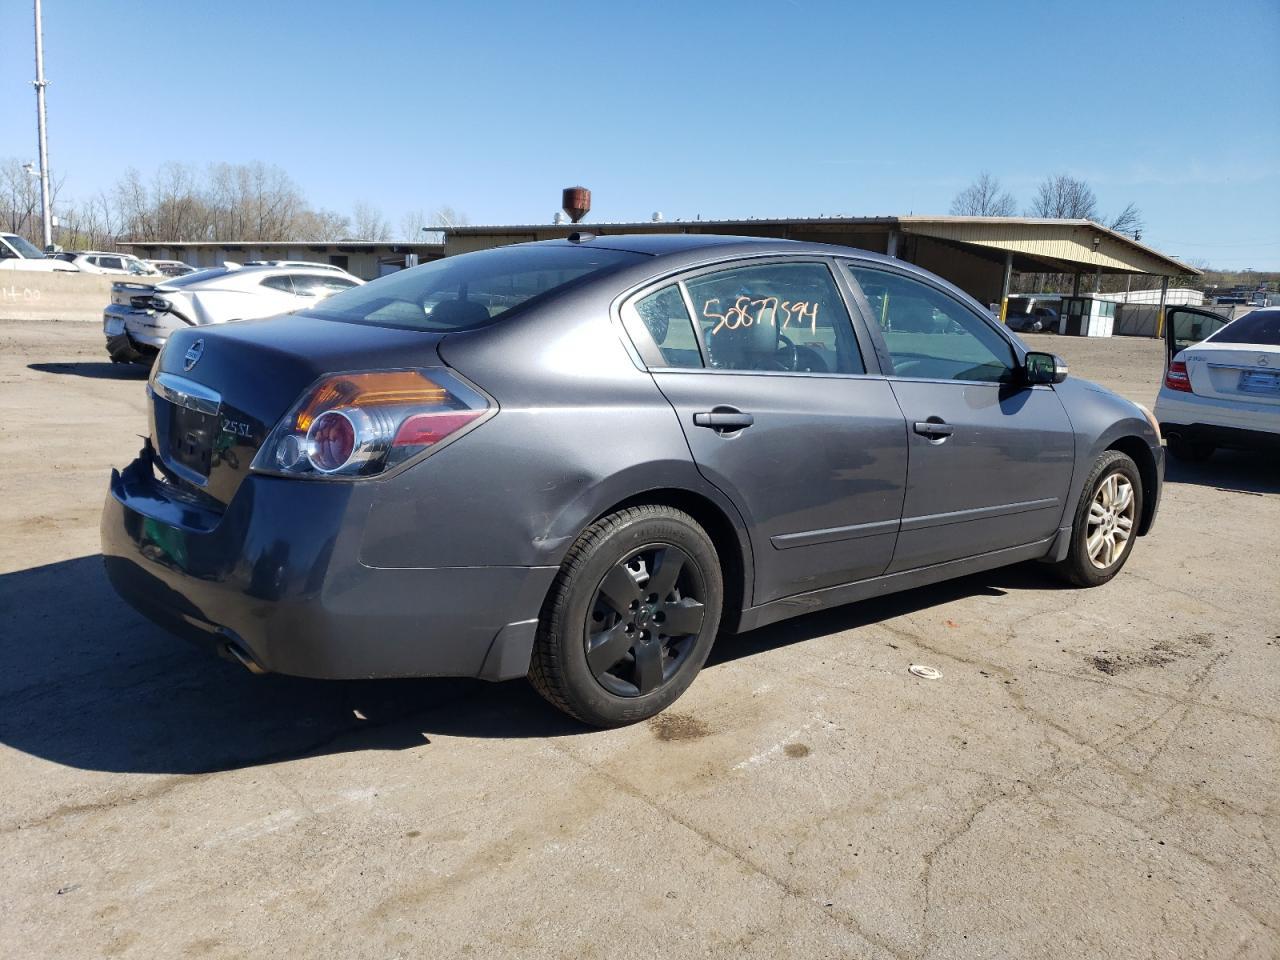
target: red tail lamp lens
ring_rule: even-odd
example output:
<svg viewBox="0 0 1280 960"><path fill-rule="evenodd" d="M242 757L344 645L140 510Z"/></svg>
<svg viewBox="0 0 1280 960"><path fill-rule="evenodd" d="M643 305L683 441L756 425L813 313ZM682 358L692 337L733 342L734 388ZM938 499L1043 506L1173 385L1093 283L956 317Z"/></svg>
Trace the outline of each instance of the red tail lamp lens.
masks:
<svg viewBox="0 0 1280 960"><path fill-rule="evenodd" d="M393 442L393 446L430 446L436 444L481 416L485 412L480 410L460 410L416 414L405 420L398 430Z"/></svg>
<svg viewBox="0 0 1280 960"><path fill-rule="evenodd" d="M1192 392L1192 387L1190 382L1186 364L1178 361L1171 361L1168 368L1165 379L1165 385L1172 390L1184 392Z"/></svg>
<svg viewBox="0 0 1280 960"><path fill-rule="evenodd" d="M316 469L326 473L338 470L349 461L355 449L356 432L352 423L344 414L334 411L328 411L315 418L308 433L309 447L309 458Z"/></svg>

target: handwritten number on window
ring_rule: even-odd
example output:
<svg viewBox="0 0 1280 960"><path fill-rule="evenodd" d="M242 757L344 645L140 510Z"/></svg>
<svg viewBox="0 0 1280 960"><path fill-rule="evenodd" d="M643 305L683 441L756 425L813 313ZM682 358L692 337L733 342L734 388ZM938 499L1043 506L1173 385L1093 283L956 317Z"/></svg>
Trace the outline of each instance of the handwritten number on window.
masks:
<svg viewBox="0 0 1280 960"><path fill-rule="evenodd" d="M790 328L793 323L799 328L808 317L811 333L815 335L820 304L815 302L781 300L772 296L754 299L749 295L739 295L725 312L719 312L721 298L713 298L706 300L702 309L702 316L705 321L716 321L711 333L712 337L723 329L733 330L767 322L784 330ZM777 324L779 312L783 314L781 325Z"/></svg>

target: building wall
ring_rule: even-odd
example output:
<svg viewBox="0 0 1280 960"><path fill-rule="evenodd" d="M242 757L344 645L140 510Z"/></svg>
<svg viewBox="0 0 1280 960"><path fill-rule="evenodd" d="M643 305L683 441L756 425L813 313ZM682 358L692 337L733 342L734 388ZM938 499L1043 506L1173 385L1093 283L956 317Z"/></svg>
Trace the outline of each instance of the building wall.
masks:
<svg viewBox="0 0 1280 960"><path fill-rule="evenodd" d="M911 259L915 264L948 280L983 304L998 303L1002 292L1003 276L1003 266L950 245L939 243L929 237L913 237Z"/></svg>

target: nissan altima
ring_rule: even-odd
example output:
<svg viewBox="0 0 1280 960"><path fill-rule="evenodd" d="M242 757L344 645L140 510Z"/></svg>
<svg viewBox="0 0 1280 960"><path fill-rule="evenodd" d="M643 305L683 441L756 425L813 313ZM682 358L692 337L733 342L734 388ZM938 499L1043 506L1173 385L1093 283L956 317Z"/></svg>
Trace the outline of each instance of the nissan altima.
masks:
<svg viewBox="0 0 1280 960"><path fill-rule="evenodd" d="M116 591L153 620L254 670L332 679L448 675L500 680L527 676L548 701L589 725L614 726L652 717L686 691L716 641L784 618L1022 561L1044 561L1077 586L1101 586L1117 574L1155 517L1165 467L1158 428L1147 410L1076 377L1053 355L1029 351L977 302L941 279L898 259L826 245L727 236L575 236L451 257L350 289L287 317L173 331L149 379L150 427L138 458L111 476L101 527L105 566Z"/></svg>

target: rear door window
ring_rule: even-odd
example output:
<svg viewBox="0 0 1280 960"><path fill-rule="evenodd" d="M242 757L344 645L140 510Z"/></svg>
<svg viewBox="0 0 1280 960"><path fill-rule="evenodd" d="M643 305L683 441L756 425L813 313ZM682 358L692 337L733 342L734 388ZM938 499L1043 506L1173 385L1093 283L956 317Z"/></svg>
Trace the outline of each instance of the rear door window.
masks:
<svg viewBox="0 0 1280 960"><path fill-rule="evenodd" d="M765 264L746 264L689 278L685 283L695 313L709 368L748 371L862 374L866 370L854 337L851 320L829 269L824 263L792 262Z"/></svg>
<svg viewBox="0 0 1280 960"><path fill-rule="evenodd" d="M357 285L352 281L339 276L331 276L311 274L293 274L292 278L295 291L300 295L324 298Z"/></svg>
<svg viewBox="0 0 1280 960"><path fill-rule="evenodd" d="M260 286L270 289L289 294L294 295L296 291L291 277L287 275L279 275L267 277L260 281Z"/></svg>

